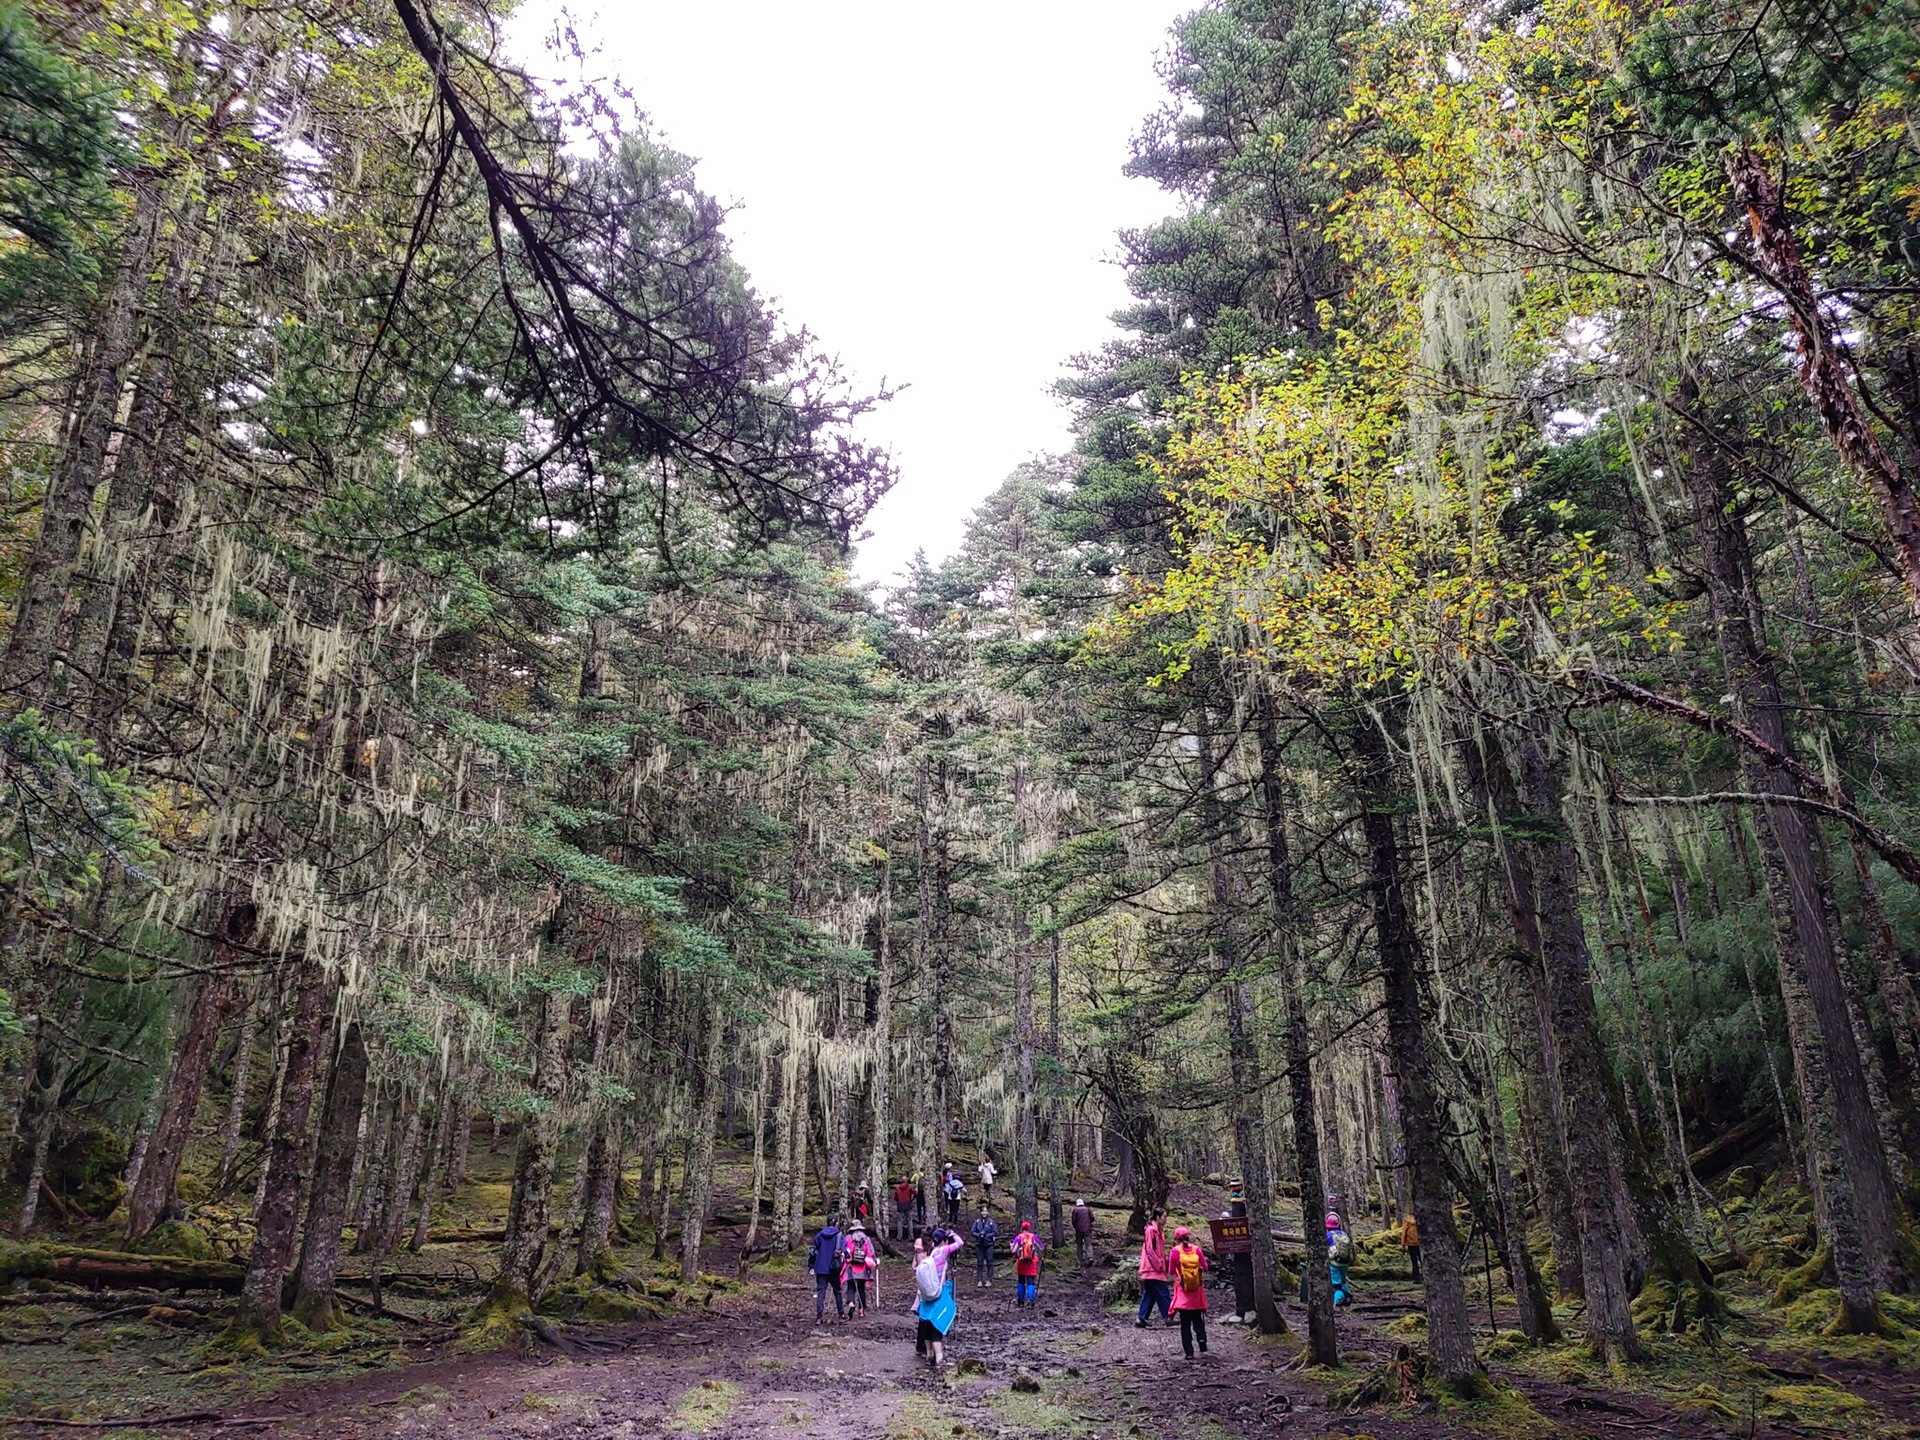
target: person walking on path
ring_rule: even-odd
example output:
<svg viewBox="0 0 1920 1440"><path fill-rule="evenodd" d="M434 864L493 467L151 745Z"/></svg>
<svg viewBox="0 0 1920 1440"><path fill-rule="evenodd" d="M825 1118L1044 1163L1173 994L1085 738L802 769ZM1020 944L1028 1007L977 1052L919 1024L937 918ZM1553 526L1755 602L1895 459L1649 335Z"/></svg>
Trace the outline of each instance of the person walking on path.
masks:
<svg viewBox="0 0 1920 1440"><path fill-rule="evenodd" d="M1411 1280L1416 1283L1421 1282L1421 1244L1417 1223L1414 1214L1410 1210L1404 1219L1401 1234L1401 1245L1408 1257L1411 1269Z"/></svg>
<svg viewBox="0 0 1920 1440"><path fill-rule="evenodd" d="M1183 1349L1188 1361L1194 1359L1196 1339L1200 1355L1208 1353L1205 1322L1207 1306L1203 1277L1210 1266L1202 1249L1192 1241L1189 1230L1183 1226L1175 1229L1175 1244L1169 1256L1169 1266L1173 1287L1172 1310L1179 1320Z"/></svg>
<svg viewBox="0 0 1920 1440"><path fill-rule="evenodd" d="M894 1237L903 1241L912 1238L914 1232L913 1215L915 1189L912 1181L904 1176L893 1186L894 1214Z"/></svg>
<svg viewBox="0 0 1920 1440"><path fill-rule="evenodd" d="M1017 1308L1032 1308L1037 1302L1037 1283L1043 1246L1038 1236L1034 1233L1031 1220L1021 1220L1018 1231L1010 1243L1010 1250L1015 1262Z"/></svg>
<svg viewBox="0 0 1920 1440"><path fill-rule="evenodd" d="M1153 1208L1144 1231L1139 1261L1139 1271L1141 1296L1136 1328L1147 1328L1154 1309L1158 1308L1165 1323L1173 1323L1170 1313L1171 1289L1169 1274L1169 1260L1164 1238L1162 1208Z"/></svg>
<svg viewBox="0 0 1920 1440"><path fill-rule="evenodd" d="M965 1243L958 1235L948 1231L930 1229L916 1243L915 1286L916 1294L912 1309L917 1317L916 1351L927 1356L931 1367L937 1369L944 1364L943 1341L957 1317L957 1302L950 1259Z"/></svg>
<svg viewBox="0 0 1920 1440"><path fill-rule="evenodd" d="M877 1304L877 1253L861 1219L853 1219L844 1238L841 1280L846 1289L847 1314L863 1318L867 1312L870 1282L876 1292L874 1300Z"/></svg>
<svg viewBox="0 0 1920 1440"><path fill-rule="evenodd" d="M984 1154L977 1169L983 1192L983 1208L991 1208L993 1204L993 1187L997 1178L997 1170L990 1158Z"/></svg>
<svg viewBox="0 0 1920 1440"><path fill-rule="evenodd" d="M945 1216L948 1226L957 1228L960 1223L960 1208L965 1189L964 1185L950 1163L945 1169L942 1184L942 1194L945 1204Z"/></svg>
<svg viewBox="0 0 1920 1440"><path fill-rule="evenodd" d="M928 1218L928 1198L925 1178L922 1173L916 1171L912 1177L914 1216L913 1225L916 1233L925 1229Z"/></svg>
<svg viewBox="0 0 1920 1440"><path fill-rule="evenodd" d="M988 1211L987 1202L983 1200L977 1218L972 1222L971 1233L975 1249L977 1288L990 1288L994 1281L998 1232L997 1225Z"/></svg>
<svg viewBox="0 0 1920 1440"><path fill-rule="evenodd" d="M835 1302L837 1316L844 1321L845 1309L841 1278L844 1255L844 1240L834 1218L830 1217L814 1237L809 1254L809 1267L815 1278L816 1310L816 1324L824 1323L824 1305L830 1288Z"/></svg>
<svg viewBox="0 0 1920 1440"><path fill-rule="evenodd" d="M1092 1240L1095 1216L1085 1197L1077 1200L1072 1210L1072 1223L1078 1259L1083 1268L1092 1263Z"/></svg>

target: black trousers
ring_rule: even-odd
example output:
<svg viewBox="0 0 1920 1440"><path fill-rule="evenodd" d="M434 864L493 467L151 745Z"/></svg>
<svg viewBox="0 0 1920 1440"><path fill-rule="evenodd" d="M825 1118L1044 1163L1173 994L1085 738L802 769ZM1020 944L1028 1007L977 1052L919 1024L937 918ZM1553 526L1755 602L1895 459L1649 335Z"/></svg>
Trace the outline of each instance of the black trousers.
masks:
<svg viewBox="0 0 1920 1440"><path fill-rule="evenodd" d="M1175 1312L1178 1316L1184 1353L1190 1359L1194 1357L1197 1338L1199 1353L1207 1353L1205 1312L1200 1310L1183 1309Z"/></svg>
<svg viewBox="0 0 1920 1440"><path fill-rule="evenodd" d="M1421 1247L1417 1245L1407 1247L1407 1253L1410 1259L1411 1271L1411 1279L1417 1282L1421 1280Z"/></svg>

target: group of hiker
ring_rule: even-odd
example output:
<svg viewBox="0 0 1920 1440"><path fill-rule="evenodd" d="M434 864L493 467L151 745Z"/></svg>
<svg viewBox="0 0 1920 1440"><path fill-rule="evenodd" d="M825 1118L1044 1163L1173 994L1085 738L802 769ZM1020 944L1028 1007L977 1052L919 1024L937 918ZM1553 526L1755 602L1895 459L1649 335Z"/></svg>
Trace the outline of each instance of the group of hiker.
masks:
<svg viewBox="0 0 1920 1440"><path fill-rule="evenodd" d="M1156 1307L1167 1324L1178 1324L1186 1357L1207 1353L1205 1275L1212 1266L1185 1226L1175 1227L1169 1247L1164 1237L1164 1212L1156 1208L1148 1219L1139 1258L1142 1297L1137 1325L1144 1329ZM869 1303L878 1304L878 1254L862 1220L856 1217L843 1228L833 1218L814 1235L808 1263L815 1280L816 1324L827 1323L826 1300L832 1294L837 1319L865 1317ZM969 1243L951 1224L931 1224L912 1236L913 1313L916 1317L916 1352L936 1368L944 1363L944 1341L958 1313L954 1259ZM1046 1248L1031 1221L1022 1219L1005 1245L1014 1269L1016 1307L1036 1309L1042 1259ZM994 1286L1001 1234L985 1197L970 1228L977 1290ZM1082 1265L1091 1264L1094 1215L1083 1197L1071 1210L1077 1257ZM910 1179L896 1188L896 1204L911 1215L916 1188ZM942 1182L942 1194L953 1177L950 1166ZM946 1214L958 1219L951 1203Z"/></svg>
<svg viewBox="0 0 1920 1440"><path fill-rule="evenodd" d="M944 1218L942 1223L926 1224L927 1192L918 1175L904 1178L894 1188L896 1238L911 1239L917 1352L936 1368L944 1362L943 1343L958 1314L953 1258L972 1242L976 1290L993 1288L1000 1249L1000 1228L992 1213L994 1169L985 1159L979 1167L983 1196L967 1237L959 1234L959 1206L966 1190L951 1165L945 1166L938 1190ZM1163 1208L1153 1208L1147 1218L1138 1259L1140 1295L1136 1326L1147 1329L1157 1310L1164 1325L1179 1327L1183 1351L1189 1360L1208 1353L1205 1278L1213 1266L1186 1226L1175 1226L1168 1244ZM865 1317L870 1303L878 1304L878 1252L865 1224L864 1203L844 1228L833 1218L816 1233L808 1257L815 1280L816 1324L826 1323L826 1299L831 1293L838 1319ZM1005 1245L1014 1267L1016 1307L1035 1309L1044 1245L1031 1220L1021 1220ZM1337 1207L1339 1197L1331 1195L1324 1223L1335 1304L1346 1304L1353 1246ZM1077 1257L1082 1267L1092 1263L1093 1210L1082 1197L1071 1210ZM1400 1235L1416 1281L1420 1274L1420 1243L1416 1221L1409 1214Z"/></svg>
<svg viewBox="0 0 1920 1440"><path fill-rule="evenodd" d="M929 1193L924 1175L916 1172L895 1182L892 1188L893 1207L888 1228L888 1238L906 1241L918 1235L929 1223ZM932 1198L945 1225L949 1227L959 1227L966 1186L953 1165L949 1163L944 1167ZM986 1210L993 1208L997 1169L990 1158L983 1157L976 1168L982 1191L981 1209ZM867 1193L863 1186L861 1196Z"/></svg>

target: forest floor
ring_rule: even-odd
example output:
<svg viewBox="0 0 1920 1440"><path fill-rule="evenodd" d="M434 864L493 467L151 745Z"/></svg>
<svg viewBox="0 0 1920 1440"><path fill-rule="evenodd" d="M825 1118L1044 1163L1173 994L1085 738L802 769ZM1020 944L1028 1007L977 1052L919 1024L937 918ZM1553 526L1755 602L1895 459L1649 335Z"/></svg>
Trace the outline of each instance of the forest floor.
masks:
<svg viewBox="0 0 1920 1440"><path fill-rule="evenodd" d="M1920 1341L1824 1341L1765 1303L1765 1286L1729 1275L1737 1314L1713 1336L1649 1334L1650 1363L1610 1374L1573 1345L1530 1351L1518 1343L1509 1302L1498 1293L1480 1343L1496 1384L1471 1404L1418 1395L1399 1362L1424 1329L1418 1295L1388 1243L1375 1241L1357 1269L1356 1303L1339 1316L1344 1366L1330 1373L1301 1366L1298 1305L1287 1307L1292 1333L1270 1338L1222 1321L1231 1286L1212 1286L1211 1354L1188 1364L1174 1328L1135 1329L1131 1307L1104 1306L1093 1281L1133 1262L1130 1247L1102 1244L1090 1272L1054 1260L1037 1313L1015 1309L1007 1270L989 1293L962 1277L959 1318L940 1375L916 1361L905 1263L883 1264L882 1300L865 1319L815 1327L810 1280L793 1256L748 1267L736 1280L742 1227L723 1220L745 1206L725 1193L701 1280L684 1286L640 1246L617 1251L634 1295L666 1313L635 1322L612 1319L594 1291L563 1299L553 1314L565 1344L459 1354L458 1335L491 1249L483 1237L435 1245L396 1260L384 1294L388 1317L371 1316L363 1274L347 1291L358 1298L355 1329L263 1355L236 1351L218 1333L220 1301L82 1295L45 1286L0 1298L0 1437L97 1433L160 1437L241 1435L313 1440L683 1437L843 1437L847 1440L1134 1440L1222 1440L1261 1436L1370 1436L1380 1440L1554 1436L1843 1436L1856 1440L1920 1440ZM449 1227L480 1231L505 1201L500 1177L483 1173L447 1216ZM1175 1198L1197 1219L1217 1198L1197 1186ZM1893 1302L1911 1333L1920 1309ZM1101 1229L1118 1234L1120 1214L1107 1210Z"/></svg>

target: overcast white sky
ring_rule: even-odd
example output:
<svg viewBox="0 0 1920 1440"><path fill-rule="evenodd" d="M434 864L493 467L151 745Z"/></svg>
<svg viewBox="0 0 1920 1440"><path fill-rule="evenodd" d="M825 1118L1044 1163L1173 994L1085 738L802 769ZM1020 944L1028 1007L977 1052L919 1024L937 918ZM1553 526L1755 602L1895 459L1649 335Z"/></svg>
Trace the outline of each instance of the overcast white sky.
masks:
<svg viewBox="0 0 1920 1440"><path fill-rule="evenodd" d="M937 5L921 0L573 0L581 40L598 51L588 68L624 79L670 145L697 158L702 188L739 206L728 225L738 255L792 323L805 323L863 387L910 386L866 424L866 435L897 453L903 479L875 514L856 566L863 579L886 581L921 547L936 559L957 545L966 515L1017 463L1068 443L1067 414L1048 391L1069 357L1110 337L1109 314L1126 302L1114 231L1167 214L1171 197L1120 174L1132 134L1165 97L1154 67L1172 23L1199 0L989 0ZM534 0L521 23L550 25L554 0Z"/></svg>

